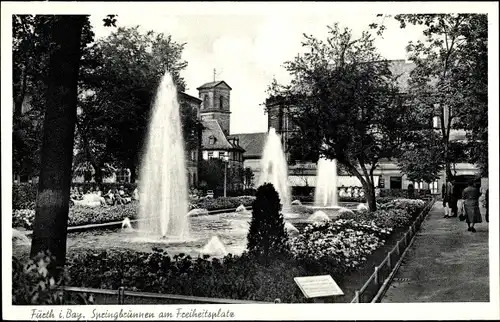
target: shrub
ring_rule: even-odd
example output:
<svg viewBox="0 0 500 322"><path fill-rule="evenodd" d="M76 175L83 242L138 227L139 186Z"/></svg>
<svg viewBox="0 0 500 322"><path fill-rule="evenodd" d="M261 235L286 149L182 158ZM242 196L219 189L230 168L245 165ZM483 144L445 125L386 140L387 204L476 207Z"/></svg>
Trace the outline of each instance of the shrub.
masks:
<svg viewBox="0 0 500 322"><path fill-rule="evenodd" d="M63 292L60 287L69 282L67 273L63 272L59 278L55 279L50 272L52 263L54 263L54 258L48 253L41 253L32 259L19 259L16 257L12 257L12 304L17 305L25 305L78 304L93 304L93 297L88 297L84 294L78 295Z"/></svg>
<svg viewBox="0 0 500 322"><path fill-rule="evenodd" d="M377 197L376 200L377 204L380 205L390 202L398 198L394 197L391 197L389 196L387 197Z"/></svg>
<svg viewBox="0 0 500 322"><path fill-rule="evenodd" d="M231 209L236 208L240 205L248 206L252 205L252 204L256 197L250 196L241 196L239 197L231 197L209 198L205 198L197 200L192 200L190 204L190 209L198 208L210 210Z"/></svg>
<svg viewBox="0 0 500 322"><path fill-rule="evenodd" d="M280 213L281 207L279 196L272 184L266 183L258 188L255 201L253 202L252 217L247 238L248 241L247 248L250 254L260 256L267 258L271 255L282 254L287 253L287 241L288 237L284 225L283 215Z"/></svg>
<svg viewBox="0 0 500 322"><path fill-rule="evenodd" d="M409 214L411 218L415 218L423 209L425 205L424 201L420 199L408 199L398 198L400 199L395 199L391 201L379 206L380 210L395 209L400 209L405 210Z"/></svg>
<svg viewBox="0 0 500 322"><path fill-rule="evenodd" d="M34 209L37 195L37 185L30 183L14 183L12 186L12 209Z"/></svg>
<svg viewBox="0 0 500 322"><path fill-rule="evenodd" d="M74 206L69 209L68 226L76 226L90 224L97 224L109 222L120 221L127 217L131 219L137 219L137 203L135 202L125 205L119 205L111 207L96 207ZM35 214L35 210L15 210L13 213L12 223L13 227L22 227L30 231L33 227Z"/></svg>
<svg viewBox="0 0 500 322"><path fill-rule="evenodd" d="M272 301L277 298L287 302L304 302L305 300L300 291L293 281L293 277L307 275L304 269L297 266L294 261L274 258L270 259L266 267L247 254L240 256L228 255L222 259L211 259L207 256L195 258L181 254L170 257L163 249L154 248L151 253L114 250L97 253L89 250L70 254L67 261L68 272L73 286L110 289L116 289L120 286L124 286L128 290L210 297L267 301Z"/></svg>
<svg viewBox="0 0 500 322"><path fill-rule="evenodd" d="M109 222L120 221L127 217L131 219L138 219L138 202L134 201L132 203L124 205L117 205L109 207L89 207L77 205L70 207L69 212L69 217L68 226L74 226L105 223ZM241 197L236 197L220 198L216 199L208 198L196 201L196 204L190 203L189 209L200 208L209 210L230 209L236 208L241 204L249 207L255 199L255 197L249 196L243 196ZM12 223L13 227L22 227L31 231L34 220L35 209L22 209L20 210L14 210L12 214Z"/></svg>
<svg viewBox="0 0 500 322"><path fill-rule="evenodd" d="M336 275L341 275L349 270L358 266L367 259L366 257L383 244L386 237L390 235L391 230L378 227L372 223L366 222L357 222L353 220L341 219L331 222L314 223L306 227L301 235L291 240L291 250L296 259L303 263L323 262L332 267Z"/></svg>
<svg viewBox="0 0 500 322"><path fill-rule="evenodd" d="M411 216L406 210L400 209L388 209L382 210L380 209L374 212L363 211L349 212L339 212L338 218L341 219L353 220L359 222L371 222L378 227L394 229L395 228L401 228L409 226L411 222Z"/></svg>

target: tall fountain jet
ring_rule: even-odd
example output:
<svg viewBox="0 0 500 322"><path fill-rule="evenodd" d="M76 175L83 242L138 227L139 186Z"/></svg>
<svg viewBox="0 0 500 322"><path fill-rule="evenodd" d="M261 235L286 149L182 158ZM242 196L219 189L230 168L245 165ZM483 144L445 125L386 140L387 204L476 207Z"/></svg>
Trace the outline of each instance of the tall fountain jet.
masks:
<svg viewBox="0 0 500 322"><path fill-rule="evenodd" d="M149 237L158 237L176 240L186 240L189 235L187 177L185 166L185 156L179 109L179 104L177 98L177 89L170 74L166 72L162 79L157 92L151 116L147 137L145 155L140 173L140 187L141 195L139 215L139 231Z"/></svg>
<svg viewBox="0 0 500 322"><path fill-rule="evenodd" d="M279 195L283 210L290 209L290 194L288 184L288 166L281 142L281 138L276 132L274 128L270 128L266 142L263 151L261 162L261 173L259 179L259 186L265 183L272 183Z"/></svg>
<svg viewBox="0 0 500 322"><path fill-rule="evenodd" d="M337 175L337 162L335 159L331 160L321 158L318 160L317 171L317 176L315 192L315 207L337 207L338 205Z"/></svg>

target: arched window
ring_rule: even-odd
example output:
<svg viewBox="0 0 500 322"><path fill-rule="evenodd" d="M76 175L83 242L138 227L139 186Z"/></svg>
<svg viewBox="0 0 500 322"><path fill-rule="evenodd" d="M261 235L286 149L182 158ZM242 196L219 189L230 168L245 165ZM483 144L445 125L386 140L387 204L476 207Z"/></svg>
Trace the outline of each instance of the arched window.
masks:
<svg viewBox="0 0 500 322"><path fill-rule="evenodd" d="M224 101L224 97L221 95L219 98L219 108L222 109L224 108L224 103L223 105Z"/></svg>

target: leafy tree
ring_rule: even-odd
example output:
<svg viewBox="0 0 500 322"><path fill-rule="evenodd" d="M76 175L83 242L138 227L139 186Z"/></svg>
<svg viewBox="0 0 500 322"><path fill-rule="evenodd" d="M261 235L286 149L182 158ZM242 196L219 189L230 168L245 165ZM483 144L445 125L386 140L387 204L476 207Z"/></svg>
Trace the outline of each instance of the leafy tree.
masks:
<svg viewBox="0 0 500 322"><path fill-rule="evenodd" d="M279 196L272 184L266 183L258 188L256 194L256 198L252 206L252 217L247 238L248 242L247 247L249 254L266 259L273 257L287 254L289 249L287 241L288 235L285 229L283 216L280 211L281 206Z"/></svg>
<svg viewBox="0 0 500 322"><path fill-rule="evenodd" d="M201 146L201 135L204 127L201 121L198 117L198 113L197 109L186 103L182 101L180 105L181 122L186 151L193 150Z"/></svg>
<svg viewBox="0 0 500 322"><path fill-rule="evenodd" d="M443 167L443 152L441 148L439 136L435 133L431 131L426 131L428 135L423 135L421 140L417 143L403 145L400 153L397 158L398 164L402 172L407 175L408 179L413 182L423 182L430 183L435 181L440 177L440 173Z"/></svg>
<svg viewBox="0 0 500 322"><path fill-rule="evenodd" d="M243 167L233 166L227 168L227 182L226 182L230 190L240 190L242 186L244 186L245 175L245 171Z"/></svg>
<svg viewBox="0 0 500 322"><path fill-rule="evenodd" d="M96 42L89 50L89 60L94 61L95 66L86 70L82 77L82 92L87 93L82 100L82 121L88 113L87 121L81 127L91 132L104 131L103 135L94 135L88 138L97 142L90 142L82 137L78 142L80 151L94 151L85 146L96 146L105 147L105 151L96 149L93 156L88 154L87 161L98 164L112 163L119 167L128 167L131 171L131 182L135 180L147 128L148 120L151 110L151 104L162 76L167 69L172 75L179 91L184 91L185 83L180 73L188 64L180 58L184 45L174 41L170 35L158 34L151 31L144 34L138 31L138 27L125 28L120 27L109 36ZM96 115L101 118L99 122L92 122ZM191 131L185 131L187 137Z"/></svg>
<svg viewBox="0 0 500 322"><path fill-rule="evenodd" d="M476 164L481 168L483 175L487 175L488 145L487 135L488 131L487 104L487 37L488 31L487 16L483 14L404 14L393 17L400 22L400 27L404 28L409 24L424 26L423 33L426 37L426 41L410 42L407 48L411 60L415 62L416 67L411 74L411 92L414 97L414 101L419 104L421 108L429 110L438 117L441 146L444 152L444 163L447 177L453 178L452 166L455 162L451 147L454 138L450 135L452 129L464 129L467 133L467 137L472 144L472 151L469 155L469 161ZM372 27L377 28L384 26L375 23Z"/></svg>
<svg viewBox="0 0 500 322"><path fill-rule="evenodd" d="M48 74L48 60L54 45L49 36L53 16L43 15L13 15L13 57L13 85L14 103L13 126L13 174L28 175L38 175L40 167L40 150L42 142L42 127L46 104L45 99L46 85ZM83 54L88 44L93 41L94 36L88 19L83 26L80 49Z"/></svg>
<svg viewBox="0 0 500 322"><path fill-rule="evenodd" d="M205 185L206 188L210 190L216 190L219 186L223 185L224 177L224 162L220 159L213 158L208 160L200 160L198 165L199 169L199 182L205 182L201 185Z"/></svg>
<svg viewBox="0 0 500 322"><path fill-rule="evenodd" d="M337 159L338 163L359 179L366 193L370 210L376 209L373 173L380 159L392 157L412 122L411 115L407 113L409 107L403 103L403 99L398 93L398 89L388 61L382 59L375 49L374 40L368 32L364 32L360 38L354 39L349 29L341 30L337 24L329 28L329 35L325 41L306 35L302 45L309 50L303 55L299 55L292 61L286 62L285 66L293 78L289 86L281 86L275 83L270 86L270 95L289 106L291 121L297 127L290 142L296 148L301 150L308 149L308 155L316 155L315 162L320 155L330 159Z"/></svg>
<svg viewBox="0 0 500 322"><path fill-rule="evenodd" d="M44 129L41 153L41 167L31 250L31 258L35 257L41 252L49 251L55 258L56 262L54 275L57 276L65 263L67 226L69 206L69 196L71 179L74 136L76 119L78 75L80 65L82 29L88 20L87 16L62 15L51 16L47 23L48 30L46 35L53 46L49 54L48 67L48 72L46 80Z"/></svg>
<svg viewBox="0 0 500 322"><path fill-rule="evenodd" d="M253 188L254 184L254 178L255 176L251 168L247 167L244 170L243 174L244 182L245 189L248 189Z"/></svg>

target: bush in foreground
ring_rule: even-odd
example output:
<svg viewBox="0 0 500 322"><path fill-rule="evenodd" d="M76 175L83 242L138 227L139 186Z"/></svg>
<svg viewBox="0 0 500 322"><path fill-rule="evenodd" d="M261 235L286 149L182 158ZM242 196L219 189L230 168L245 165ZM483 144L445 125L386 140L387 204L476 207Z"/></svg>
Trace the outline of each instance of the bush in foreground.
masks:
<svg viewBox="0 0 500 322"><path fill-rule="evenodd" d="M288 246L287 242L288 238L284 225L283 215L281 213L281 205L279 196L272 184L266 183L258 188L255 201L252 206L252 217L247 238L248 241L247 246L248 251L251 255L267 257L288 253Z"/></svg>
<svg viewBox="0 0 500 322"><path fill-rule="evenodd" d="M63 292L60 287L69 282L68 276L66 272L59 278L55 279L50 272L50 267L54 262L54 258L48 253L41 253L32 259L19 259L13 256L12 263L12 305L38 305L89 304L93 304L93 298L83 294L71 294Z"/></svg>

